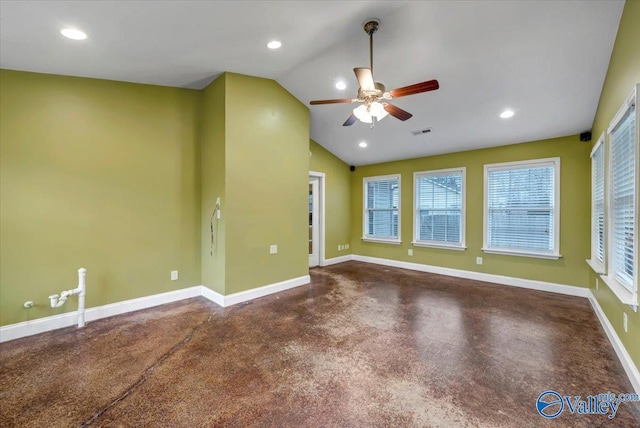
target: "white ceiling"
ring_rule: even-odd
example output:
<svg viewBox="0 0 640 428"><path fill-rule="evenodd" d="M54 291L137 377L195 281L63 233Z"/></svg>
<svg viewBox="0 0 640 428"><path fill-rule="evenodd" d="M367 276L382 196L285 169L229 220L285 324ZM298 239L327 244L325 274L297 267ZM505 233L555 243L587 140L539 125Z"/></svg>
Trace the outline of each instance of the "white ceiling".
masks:
<svg viewBox="0 0 640 428"><path fill-rule="evenodd" d="M305 104L314 99L356 97L357 85L352 68L368 65L368 38L361 25L369 17L381 18L381 26L374 39L374 77L390 89L436 78L441 89L392 101L415 115L405 123L389 116L372 129L360 122L350 127L341 126L355 105L345 104L311 106L311 137L349 164L357 165L522 142L578 133L591 128L624 3L617 0L592 1L246 1L0 1L0 67L12 69L201 89L224 70L274 79ZM58 31L65 26L75 26L88 33L88 39L78 43L63 38ZM282 49L270 51L264 45L273 38L283 41ZM509 121L497 117L505 107L517 112ZM409 131L432 127L433 133L414 137ZM333 84L343 78L349 87L339 92ZM370 144L365 150L357 146L361 140Z"/></svg>

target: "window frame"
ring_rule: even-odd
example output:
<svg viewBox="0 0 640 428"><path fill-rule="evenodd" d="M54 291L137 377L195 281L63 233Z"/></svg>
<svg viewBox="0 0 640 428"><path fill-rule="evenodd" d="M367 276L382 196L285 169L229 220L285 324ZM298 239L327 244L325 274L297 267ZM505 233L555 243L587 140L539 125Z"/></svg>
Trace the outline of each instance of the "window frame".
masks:
<svg viewBox="0 0 640 428"><path fill-rule="evenodd" d="M631 94L626 98L621 107L611 121L606 131L606 157L605 164L607 168L606 176L605 199L607 204L605 218L607 240L606 245L606 256L610 263L608 272L600 276L609 288L623 304L628 304L637 310L638 304L639 273L640 263L637 258L640 253L638 236L639 232L640 190L637 180L640 176L640 149L638 145L640 130L639 122L640 116L637 96L640 91L640 83L634 87ZM636 181L634 192L634 237L633 241L634 249L634 269L632 283L634 290L630 290L619 282L611 268L613 262L611 257L614 251L614 236L612 232L614 225L613 205L612 178L611 133L625 116L630 108L635 107L635 135L636 149L634 155L634 170Z"/></svg>
<svg viewBox="0 0 640 428"><path fill-rule="evenodd" d="M592 149L590 154L591 162L591 215L590 219L591 235L591 248L590 259L585 260L591 269L598 274L606 274L607 253L608 241L608 218L607 214L608 196L607 186L608 186L607 162L605 138L605 132L603 132ZM596 169L594 156L598 150L602 150L602 167L603 175L602 179L603 193L603 236L602 247L603 261L598 260L597 253L597 243L598 245L595 211L594 209L595 205L594 193L596 182L595 183L596 175L595 176Z"/></svg>
<svg viewBox="0 0 640 428"><path fill-rule="evenodd" d="M554 157L552 158L547 158L507 162L488 164L484 165L484 185L483 204L483 246L481 250L485 253L536 258L551 259L556 260L562 257L560 253L560 217L561 213L560 204L560 198L561 164L560 157ZM553 239L554 247L551 253L545 252L512 250L508 248L492 248L488 246L488 184L489 172L496 170L522 169L540 166L549 166L550 163L554 169L554 184L553 182L554 196L553 218L554 230Z"/></svg>
<svg viewBox="0 0 640 428"><path fill-rule="evenodd" d="M462 251L466 250L466 167L451 168L414 172L413 177L413 233L412 246L440 248ZM452 173L460 173L462 177L461 180L461 190L460 227L460 243L450 243L439 241L419 240L419 233L418 198L418 185L417 183L419 178L427 177L453 175Z"/></svg>
<svg viewBox="0 0 640 428"><path fill-rule="evenodd" d="M389 175L363 177L363 196L362 237L361 239L366 242L371 242L401 245L401 215L402 197L401 192L402 188L401 181L401 174L391 174ZM367 198L368 194L367 189L367 184L370 182L392 180L397 178L398 184L398 235L396 238L390 237L381 237L369 235L367 234L368 226L368 217Z"/></svg>

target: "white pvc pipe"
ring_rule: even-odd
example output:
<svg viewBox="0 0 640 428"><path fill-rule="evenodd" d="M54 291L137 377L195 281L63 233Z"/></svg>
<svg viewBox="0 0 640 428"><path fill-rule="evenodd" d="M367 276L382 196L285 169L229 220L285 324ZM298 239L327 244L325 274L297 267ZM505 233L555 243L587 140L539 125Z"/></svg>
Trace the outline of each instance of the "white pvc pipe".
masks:
<svg viewBox="0 0 640 428"><path fill-rule="evenodd" d="M85 302L86 286L85 282L86 274L86 269L81 267L78 271L79 282L78 285L79 292L78 305L78 328L84 327L85 323L84 319L85 307Z"/></svg>
<svg viewBox="0 0 640 428"><path fill-rule="evenodd" d="M75 289L64 291L59 296L56 294L49 296L52 308L58 308L64 305L68 297L75 294L79 294L78 303L78 328L84 327L85 323L84 319L85 307L86 283L85 284L86 273L86 269L81 267L78 271L78 287Z"/></svg>

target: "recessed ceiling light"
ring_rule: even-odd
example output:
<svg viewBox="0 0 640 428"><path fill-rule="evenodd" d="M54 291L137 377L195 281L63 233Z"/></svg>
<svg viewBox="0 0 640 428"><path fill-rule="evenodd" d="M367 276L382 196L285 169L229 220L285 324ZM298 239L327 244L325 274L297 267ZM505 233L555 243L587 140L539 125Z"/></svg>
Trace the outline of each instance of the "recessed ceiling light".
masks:
<svg viewBox="0 0 640 428"><path fill-rule="evenodd" d="M77 29L71 28L66 28L61 30L61 34L66 37L73 40L83 40L87 38L87 35L83 32Z"/></svg>
<svg viewBox="0 0 640 428"><path fill-rule="evenodd" d="M267 46L270 49L277 49L281 47L282 45L283 44L279 41L278 41L275 40L268 43Z"/></svg>
<svg viewBox="0 0 640 428"><path fill-rule="evenodd" d="M339 90L345 90L347 86L345 82L343 81L338 81L337 83L336 81L335 87Z"/></svg>
<svg viewBox="0 0 640 428"><path fill-rule="evenodd" d="M362 149L363 148L367 147L367 143L363 141L359 143L359 145Z"/></svg>
<svg viewBox="0 0 640 428"><path fill-rule="evenodd" d="M500 117L504 119L512 117L514 114L515 113L511 110L504 110L500 115Z"/></svg>

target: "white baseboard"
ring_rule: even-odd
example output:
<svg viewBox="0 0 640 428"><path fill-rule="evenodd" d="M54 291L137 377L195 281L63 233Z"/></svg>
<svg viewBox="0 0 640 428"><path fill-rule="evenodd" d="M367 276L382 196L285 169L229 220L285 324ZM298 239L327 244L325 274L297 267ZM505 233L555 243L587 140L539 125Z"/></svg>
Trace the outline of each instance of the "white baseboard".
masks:
<svg viewBox="0 0 640 428"><path fill-rule="evenodd" d="M85 321L90 322L100 319L148 308L194 297L202 296L223 307L229 306L310 283L310 275L300 277L225 296L214 291L204 286L197 286L143 297L86 309L85 314ZM61 314L18 323L0 327L0 343L45 332L77 325L77 311Z"/></svg>
<svg viewBox="0 0 640 428"><path fill-rule="evenodd" d="M77 312L72 312L37 319L8 325L0 327L0 343L49 331L76 325L78 319Z"/></svg>
<svg viewBox="0 0 640 428"><path fill-rule="evenodd" d="M634 363L615 330L593 294L589 289L589 300L610 342L623 366L626 373L635 391L635 393L640 394L640 372Z"/></svg>
<svg viewBox="0 0 640 428"><path fill-rule="evenodd" d="M148 308L189 298L201 295L201 286L187 288L143 297L86 309L85 314L85 321L89 322L108 317ZM0 343L53 330L72 326L77 324L77 311L41 318L0 327Z"/></svg>
<svg viewBox="0 0 640 428"><path fill-rule="evenodd" d="M310 283L310 275L306 275L300 277L294 278L280 282L271 284L256 288L228 295L222 295L203 286L203 296L216 303L221 306L226 307L265 296Z"/></svg>
<svg viewBox="0 0 640 428"><path fill-rule="evenodd" d="M181 300L201 296L200 286L195 286L187 288L138 298L87 309L85 313L85 321L90 322L95 320L139 310L174 302Z"/></svg>
<svg viewBox="0 0 640 428"><path fill-rule="evenodd" d="M462 278L487 282L514 286L524 288L557 293L562 294L587 298L590 292L588 288L562 284L497 275L442 267L408 262L357 255L353 255L353 260L419 271Z"/></svg>
<svg viewBox="0 0 640 428"><path fill-rule="evenodd" d="M225 296L205 286L200 286L201 288L201 295L207 299L215 303L220 306L224 307L224 298Z"/></svg>
<svg viewBox="0 0 640 428"><path fill-rule="evenodd" d="M353 260L353 256L354 255L350 254L348 255L342 256L324 260L323 267L336 264L345 262Z"/></svg>

